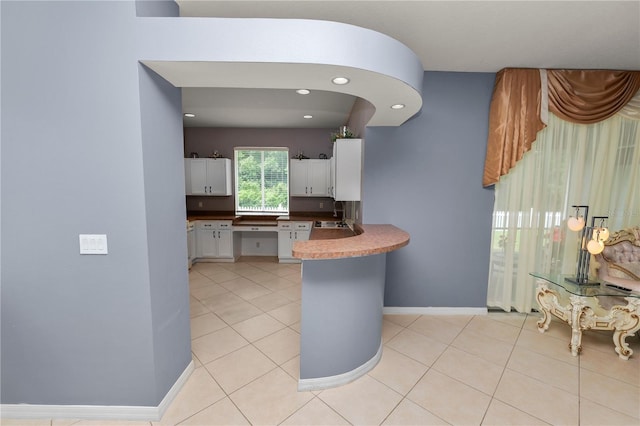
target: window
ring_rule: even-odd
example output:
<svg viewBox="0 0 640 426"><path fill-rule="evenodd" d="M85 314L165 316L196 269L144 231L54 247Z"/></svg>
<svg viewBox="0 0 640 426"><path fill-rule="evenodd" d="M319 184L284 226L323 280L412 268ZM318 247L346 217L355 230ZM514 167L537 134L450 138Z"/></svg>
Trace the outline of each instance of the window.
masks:
<svg viewBox="0 0 640 426"><path fill-rule="evenodd" d="M289 209L288 164L288 148L260 148L250 147L248 148L235 148L236 215L246 214L288 215Z"/></svg>

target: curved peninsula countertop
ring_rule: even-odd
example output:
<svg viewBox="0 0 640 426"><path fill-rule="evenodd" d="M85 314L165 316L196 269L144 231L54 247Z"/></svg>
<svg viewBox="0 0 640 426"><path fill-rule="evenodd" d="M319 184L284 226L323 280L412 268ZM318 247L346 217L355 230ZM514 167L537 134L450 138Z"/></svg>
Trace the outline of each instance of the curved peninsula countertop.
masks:
<svg viewBox="0 0 640 426"><path fill-rule="evenodd" d="M408 233L392 225L387 224L361 225L356 224L353 231L346 229L332 229L314 228L308 241L294 241L292 253L294 257L302 259L334 259L375 255L390 252L405 246L409 243L410 238Z"/></svg>
<svg viewBox="0 0 640 426"><path fill-rule="evenodd" d="M347 228L335 229L313 228L309 241L296 241L293 245L293 256L302 259L302 289L300 339L300 372L298 390L320 390L342 385L357 379L375 367L382 355L382 331L386 260L387 253L401 248L409 244L409 234L393 225L356 225L353 231Z"/></svg>

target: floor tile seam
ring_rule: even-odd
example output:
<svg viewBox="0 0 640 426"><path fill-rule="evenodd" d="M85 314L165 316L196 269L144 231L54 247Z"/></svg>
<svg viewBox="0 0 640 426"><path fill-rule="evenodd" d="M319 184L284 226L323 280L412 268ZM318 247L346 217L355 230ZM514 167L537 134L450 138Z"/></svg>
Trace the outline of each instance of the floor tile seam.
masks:
<svg viewBox="0 0 640 426"><path fill-rule="evenodd" d="M289 327L279 321L278 322L283 325L283 327L279 329L264 335L254 341L249 341L246 337L242 336L243 337L253 345L254 343L267 338L281 331L285 328ZM230 327L234 329L238 334L242 335L239 331L232 326ZM238 324L240 323L235 323Z"/></svg>
<svg viewBox="0 0 640 426"><path fill-rule="evenodd" d="M473 356L489 363L500 368L505 368L512 353L516 345L511 345L511 348L509 352L509 356L506 359L504 365L499 364L483 356L473 352L471 352L465 348L461 347L455 345L455 342L453 342L448 346L461 351L471 356Z"/></svg>
<svg viewBox="0 0 640 426"><path fill-rule="evenodd" d="M259 306L254 303L251 302L260 296L257 297L246 301L251 304L265 313L268 314L268 312L272 311L286 305L290 304L290 302L291 301L287 300L288 303L286 303L275 308L269 310L265 310ZM273 292L269 294L274 294L274 292ZM266 296L268 295L263 295Z"/></svg>
<svg viewBox="0 0 640 426"><path fill-rule="evenodd" d="M615 381L621 384L622 384L637 388L640 390L640 384L636 385L625 381L607 374L604 374L598 371L595 371L591 369L584 367L579 367L579 378L583 377L582 376L582 372L583 370L599 375Z"/></svg>
<svg viewBox="0 0 640 426"><path fill-rule="evenodd" d="M374 369L373 369L366 373L367 376L372 379L384 386L390 390L397 394L401 397L401 399L405 397L407 395L400 392L389 385L383 381L377 378L371 374L375 369L375 366ZM418 381L422 379L422 378L426 372L426 371L419 377ZM416 382L411 388L412 390L415 385L418 382ZM356 379L357 380L360 378Z"/></svg>
<svg viewBox="0 0 640 426"><path fill-rule="evenodd" d="M311 403L312 401L317 399L321 403L327 407L346 422L351 425L353 424L350 422L336 410L330 405L320 398L319 399L319 395L313 395L313 397L280 422L278 425L282 425L284 423L290 418L300 411L305 407Z"/></svg>
<svg viewBox="0 0 640 426"><path fill-rule="evenodd" d="M504 368L492 397L495 398L495 393L497 390L504 377L505 372L509 371L514 372L518 374L522 374L542 384L551 386L556 389L566 392L568 392L567 390L550 384L543 381L539 380L539 378L529 374L525 373L519 371L509 367L510 362L516 348L516 344L514 344L508 357ZM534 351L533 352L544 357L554 360L562 362L570 366L574 365L550 356ZM577 395L579 398L580 381L579 383L580 378L578 374L578 384ZM519 333L516 342L520 339L524 326ZM577 365L579 374L579 364L578 365ZM502 401L500 402L507 403Z"/></svg>
<svg viewBox="0 0 640 426"><path fill-rule="evenodd" d="M219 402L225 399L225 398L229 400L247 421L250 425L251 423L243 411L237 405L230 396L230 395L221 385L212 374L205 366L205 364L202 364L202 368L204 368L207 373L212 379L220 389L223 393L225 395L211 404L188 417L179 421L178 425L207 409Z"/></svg>
<svg viewBox="0 0 640 426"><path fill-rule="evenodd" d="M215 314L220 318L219 311L229 308L230 308L243 303L246 302L244 299L238 302L227 304L224 305L211 310L211 312ZM233 295L237 296L236 294Z"/></svg>
<svg viewBox="0 0 640 426"><path fill-rule="evenodd" d="M199 410L191 414L186 417L179 420L174 424L178 425L183 424L187 420L207 409L226 398L228 398L228 395L212 374L205 368L205 364L201 363L202 367L206 372L209 376L216 384L223 394L223 396ZM159 421L162 422L162 419Z"/></svg>
<svg viewBox="0 0 640 426"><path fill-rule="evenodd" d="M277 366L280 367L288 362L292 360L296 357L300 355L300 352L299 349L297 354L285 360L280 363L279 362L275 360L262 350L255 344L259 342L259 341L264 339L263 337L255 342L250 344L254 346L259 352L265 356ZM284 329L281 329L274 333L274 334L283 330ZM286 370L282 369L286 372Z"/></svg>
<svg viewBox="0 0 640 426"><path fill-rule="evenodd" d="M604 373L602 371L594 369L596 366L592 367L584 366L582 364L582 359L579 360L579 368L581 373L583 370L598 374L621 382L629 385L634 386L640 389L640 365L636 373L636 377L639 377L638 382L634 383L629 382L612 375ZM629 362L623 360L618 359L615 361L625 362ZM617 355L616 353L616 358L618 358Z"/></svg>
<svg viewBox="0 0 640 426"><path fill-rule="evenodd" d="M271 312L278 309L296 302L291 302L274 309L273 309L269 311L265 311L264 313L270 316L274 319L284 324L285 326L290 327L290 325L282 322L283 321L278 320L274 315L269 312ZM297 321L297 322L301 322L299 321L301 320ZM294 325L295 323L295 322L293 323ZM298 334L300 334L299 332Z"/></svg>
<svg viewBox="0 0 640 426"><path fill-rule="evenodd" d="M580 416L580 410L582 407L582 402L583 400L588 401L592 404L598 405L599 406L611 411L636 419L640 421L640 410L637 415L629 414L613 408L609 406L603 404L603 403L584 396L580 396L578 403L579 403L579 418Z"/></svg>
<svg viewBox="0 0 640 426"><path fill-rule="evenodd" d="M485 391L462 381L443 372L439 370L435 367L438 361L443 355L452 345L448 345L447 347L433 363L430 368L432 368L439 373L445 375L451 379L470 387L490 397L490 398L494 398L497 391L503 378L508 365L514 350L515 346L516 345L512 346L511 351L504 366L496 365L503 370L502 371L491 394L486 393ZM460 350L454 346L453 348Z"/></svg>
<svg viewBox="0 0 640 426"><path fill-rule="evenodd" d="M504 369L502 373L501 372L500 379L496 383L494 389L490 394L486 391L464 381L456 377L451 376L446 372L442 371L436 367L437 362L434 362L433 366L430 369L448 378L466 386L483 394L491 398L493 398L499 386L500 381L504 373Z"/></svg>
<svg viewBox="0 0 640 426"><path fill-rule="evenodd" d="M252 379L238 388L230 392L228 392L216 381L220 387L227 397L231 399L231 396L244 388L248 386L279 368L281 368L277 365L275 365L267 371ZM239 408L238 406L239 411L243 411Z"/></svg>
<svg viewBox="0 0 640 426"><path fill-rule="evenodd" d="M424 366L428 368L431 368L436 361L446 350L446 349L443 350L441 354L440 354L435 358L431 364L427 364L423 361L419 359L415 358L411 355L406 353L399 349L388 345L393 339L392 338L389 342L383 343L383 347L388 347L388 348L397 352L405 356L414 361L419 363Z"/></svg>
<svg viewBox="0 0 640 426"><path fill-rule="evenodd" d="M425 407L420 404L419 402L415 401L408 397L409 392L405 395L401 399L380 424L381 426L386 421L405 400L416 405L429 413L433 416L441 420L447 424L451 426L451 423ZM423 378L421 377L420 381Z"/></svg>
<svg viewBox="0 0 640 426"><path fill-rule="evenodd" d="M406 329L414 333L420 334L422 336L441 344L449 346L459 335L460 333L458 332L455 337L454 337L450 340L452 341L446 342L437 338L432 335L426 334L418 330L413 328L407 327Z"/></svg>
<svg viewBox="0 0 640 426"><path fill-rule="evenodd" d="M580 397L580 377L577 378L578 382L576 386L577 390L573 391L560 387L542 380L533 373L535 372L524 372L516 370L507 366L504 371L500 379L499 383L501 382L505 372L509 371L509 372L525 376L530 379L544 386L547 386L559 391L566 393L578 398Z"/></svg>
<svg viewBox="0 0 640 426"><path fill-rule="evenodd" d="M506 405L511 408L527 415L536 419L545 424L550 425L552 424L541 418L535 414L522 409L522 408L515 406L495 396L493 396L490 401L482 421L480 424L484 426L484 420L488 411L492 404L494 400Z"/></svg>

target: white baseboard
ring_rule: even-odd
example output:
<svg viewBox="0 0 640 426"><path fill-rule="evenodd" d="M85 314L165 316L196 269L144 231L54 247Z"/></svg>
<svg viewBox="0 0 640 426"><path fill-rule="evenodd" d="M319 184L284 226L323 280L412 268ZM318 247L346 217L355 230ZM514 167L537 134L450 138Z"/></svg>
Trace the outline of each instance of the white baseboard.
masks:
<svg viewBox="0 0 640 426"><path fill-rule="evenodd" d="M364 375L374 368L381 358L383 344L381 342L377 352L372 358L362 365L348 372L333 376L307 379L299 379L298 386L298 391L307 391L322 390L339 386L344 385L353 381Z"/></svg>
<svg viewBox="0 0 640 426"><path fill-rule="evenodd" d="M487 315L489 310L485 307L419 307L383 307L383 314L392 315L390 314L401 315Z"/></svg>
<svg viewBox="0 0 640 426"><path fill-rule="evenodd" d="M192 360L157 407L151 406L100 406L78 405L47 405L25 404L0 404L0 417L18 419L76 419L103 420L158 421L178 394L195 368Z"/></svg>

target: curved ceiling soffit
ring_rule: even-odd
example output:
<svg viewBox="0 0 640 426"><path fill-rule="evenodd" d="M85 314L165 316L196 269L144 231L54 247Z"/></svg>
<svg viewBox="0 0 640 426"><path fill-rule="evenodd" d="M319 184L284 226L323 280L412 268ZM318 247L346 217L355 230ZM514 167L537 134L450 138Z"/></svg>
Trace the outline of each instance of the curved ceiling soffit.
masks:
<svg viewBox="0 0 640 426"><path fill-rule="evenodd" d="M140 61L177 87L219 87L323 90L344 93L363 98L373 104L376 110L367 126L399 126L418 112L422 106L421 89L424 69L416 55L405 45L381 33L347 24L323 21L282 19L178 18L137 18L141 21L137 56ZM330 82L336 75L350 78L350 84L339 86ZM404 104L405 108L397 110L391 109L391 104Z"/></svg>

